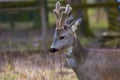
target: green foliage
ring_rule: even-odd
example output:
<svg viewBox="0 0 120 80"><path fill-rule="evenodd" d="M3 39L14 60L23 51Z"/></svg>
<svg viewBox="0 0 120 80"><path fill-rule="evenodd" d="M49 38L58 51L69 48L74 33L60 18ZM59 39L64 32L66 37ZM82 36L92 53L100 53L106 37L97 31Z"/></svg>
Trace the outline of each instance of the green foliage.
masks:
<svg viewBox="0 0 120 80"><path fill-rule="evenodd" d="M48 20L50 24L50 26L54 26L52 25L55 24L55 17L53 13L51 12L49 12L48 15L49 19L48 17L49 20Z"/></svg>
<svg viewBox="0 0 120 80"><path fill-rule="evenodd" d="M92 31L95 35L98 35L102 32L108 29L108 24L106 11L105 13L104 8L100 9L102 8L95 8L93 9L88 9L89 22L90 26L90 27Z"/></svg>

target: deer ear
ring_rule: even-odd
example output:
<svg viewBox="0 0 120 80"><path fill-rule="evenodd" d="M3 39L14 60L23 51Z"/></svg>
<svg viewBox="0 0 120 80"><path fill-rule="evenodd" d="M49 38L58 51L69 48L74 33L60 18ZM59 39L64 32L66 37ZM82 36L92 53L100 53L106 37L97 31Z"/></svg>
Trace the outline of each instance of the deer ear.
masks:
<svg viewBox="0 0 120 80"><path fill-rule="evenodd" d="M73 24L71 28L72 28L73 31L76 31L78 26L79 26L82 21L82 18L80 18L76 20L74 24Z"/></svg>

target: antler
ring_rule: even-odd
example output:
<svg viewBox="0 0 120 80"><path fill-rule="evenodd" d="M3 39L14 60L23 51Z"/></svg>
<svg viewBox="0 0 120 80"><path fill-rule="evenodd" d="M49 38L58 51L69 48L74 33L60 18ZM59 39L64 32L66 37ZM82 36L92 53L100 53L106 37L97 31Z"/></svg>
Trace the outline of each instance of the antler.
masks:
<svg viewBox="0 0 120 80"><path fill-rule="evenodd" d="M68 3L66 6L66 8L64 12L63 10L60 20L60 27L63 28L64 28L65 23L66 25L65 21L67 17L70 13L72 9Z"/></svg>
<svg viewBox="0 0 120 80"><path fill-rule="evenodd" d="M72 9L69 4L65 5L67 6L65 7L60 6L60 2L57 2L56 5L56 7L53 11L55 15L56 19L56 23L57 29L63 29L65 24L65 20L66 18L70 13Z"/></svg>

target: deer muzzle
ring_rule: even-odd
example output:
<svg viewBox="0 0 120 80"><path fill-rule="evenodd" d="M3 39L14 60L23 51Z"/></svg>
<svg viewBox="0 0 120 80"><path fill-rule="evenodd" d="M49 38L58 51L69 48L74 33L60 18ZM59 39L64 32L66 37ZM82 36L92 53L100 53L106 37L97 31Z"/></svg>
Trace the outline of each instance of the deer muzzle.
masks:
<svg viewBox="0 0 120 80"><path fill-rule="evenodd" d="M50 47L50 52L53 53L57 52L58 50L59 49L51 48Z"/></svg>

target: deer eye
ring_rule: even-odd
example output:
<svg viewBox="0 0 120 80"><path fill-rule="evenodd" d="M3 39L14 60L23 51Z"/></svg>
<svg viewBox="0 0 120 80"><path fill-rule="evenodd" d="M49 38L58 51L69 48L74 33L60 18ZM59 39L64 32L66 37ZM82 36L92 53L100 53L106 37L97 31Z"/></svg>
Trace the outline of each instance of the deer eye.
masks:
<svg viewBox="0 0 120 80"><path fill-rule="evenodd" d="M64 39L64 36L62 36L61 35L60 40Z"/></svg>

